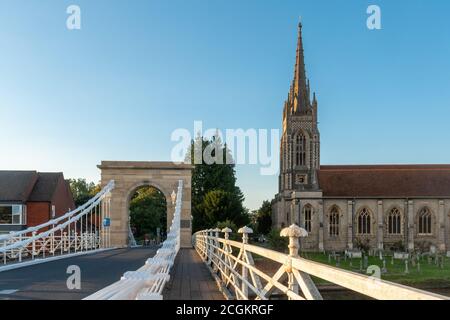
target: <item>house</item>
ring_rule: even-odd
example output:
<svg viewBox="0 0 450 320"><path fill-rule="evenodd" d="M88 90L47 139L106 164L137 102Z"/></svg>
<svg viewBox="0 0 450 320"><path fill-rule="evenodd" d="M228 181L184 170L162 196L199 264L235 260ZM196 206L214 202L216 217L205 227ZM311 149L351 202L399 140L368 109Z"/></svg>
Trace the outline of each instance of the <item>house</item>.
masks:
<svg viewBox="0 0 450 320"><path fill-rule="evenodd" d="M51 219L62 215L75 208L74 200L68 183L64 178L63 173L44 173L33 171L0 171L0 234L21 230L44 223Z"/></svg>

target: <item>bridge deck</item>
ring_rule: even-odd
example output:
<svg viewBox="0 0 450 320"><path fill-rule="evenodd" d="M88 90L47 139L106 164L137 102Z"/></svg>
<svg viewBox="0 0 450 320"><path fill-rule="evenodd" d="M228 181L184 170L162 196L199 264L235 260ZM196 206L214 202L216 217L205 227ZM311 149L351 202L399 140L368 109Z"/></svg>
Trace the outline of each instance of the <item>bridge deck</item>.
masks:
<svg viewBox="0 0 450 320"><path fill-rule="evenodd" d="M154 256L157 247L143 247L145 248L125 249L119 249L88 255L63 259L9 271L0 272L0 300L11 300L15 299L38 300L42 299L47 300L79 300L119 280L123 273L130 270L135 270L141 267L149 257ZM81 290L68 290L66 282L70 274L65 273L69 265L76 265L80 267L81 271Z"/></svg>
<svg viewBox="0 0 450 320"><path fill-rule="evenodd" d="M222 300L225 298L219 290L215 281L203 261L194 249L181 249L178 254L174 265L170 275L171 277L170 281L166 284L166 288L163 294L165 300Z"/></svg>

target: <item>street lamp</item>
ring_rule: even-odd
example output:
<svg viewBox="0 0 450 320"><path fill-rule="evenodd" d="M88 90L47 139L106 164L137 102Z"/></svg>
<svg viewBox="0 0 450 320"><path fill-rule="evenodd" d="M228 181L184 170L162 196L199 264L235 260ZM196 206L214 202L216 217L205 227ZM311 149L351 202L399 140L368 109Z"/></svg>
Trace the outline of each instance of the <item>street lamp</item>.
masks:
<svg viewBox="0 0 450 320"><path fill-rule="evenodd" d="M172 205L175 205L177 196L174 190L173 191L171 195Z"/></svg>

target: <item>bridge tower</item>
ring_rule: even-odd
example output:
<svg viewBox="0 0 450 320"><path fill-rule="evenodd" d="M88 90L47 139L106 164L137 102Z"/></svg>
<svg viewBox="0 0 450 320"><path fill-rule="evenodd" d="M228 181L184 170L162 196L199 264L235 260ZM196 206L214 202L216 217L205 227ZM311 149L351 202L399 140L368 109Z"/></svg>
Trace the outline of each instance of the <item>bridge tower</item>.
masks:
<svg viewBox="0 0 450 320"><path fill-rule="evenodd" d="M176 164L172 162L140 162L118 161L103 161L98 167L101 171L101 182L102 186L106 185L110 180L115 180L115 187L111 195L111 245L117 247L124 247L128 245L129 204L132 196L137 189L143 186L151 186L160 190L165 195L167 206L167 226L169 227L173 217L174 208L171 197L172 192L177 190L179 180L183 180L183 200L181 216L181 247L192 247L191 240L192 231L191 214L191 174L192 166L189 164Z"/></svg>

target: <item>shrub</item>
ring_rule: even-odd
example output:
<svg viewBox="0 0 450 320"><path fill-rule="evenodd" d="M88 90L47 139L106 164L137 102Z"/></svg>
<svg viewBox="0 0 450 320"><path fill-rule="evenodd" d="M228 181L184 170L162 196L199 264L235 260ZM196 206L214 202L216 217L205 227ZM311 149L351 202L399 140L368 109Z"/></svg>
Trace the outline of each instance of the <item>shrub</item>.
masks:
<svg viewBox="0 0 450 320"><path fill-rule="evenodd" d="M355 242L356 248L365 253L368 253L370 249L370 240L366 238L361 238L357 237Z"/></svg>
<svg viewBox="0 0 450 320"><path fill-rule="evenodd" d="M288 238L282 237L280 235L280 230L278 229L272 229L268 235L268 241L271 248L277 251L286 252L288 249Z"/></svg>

